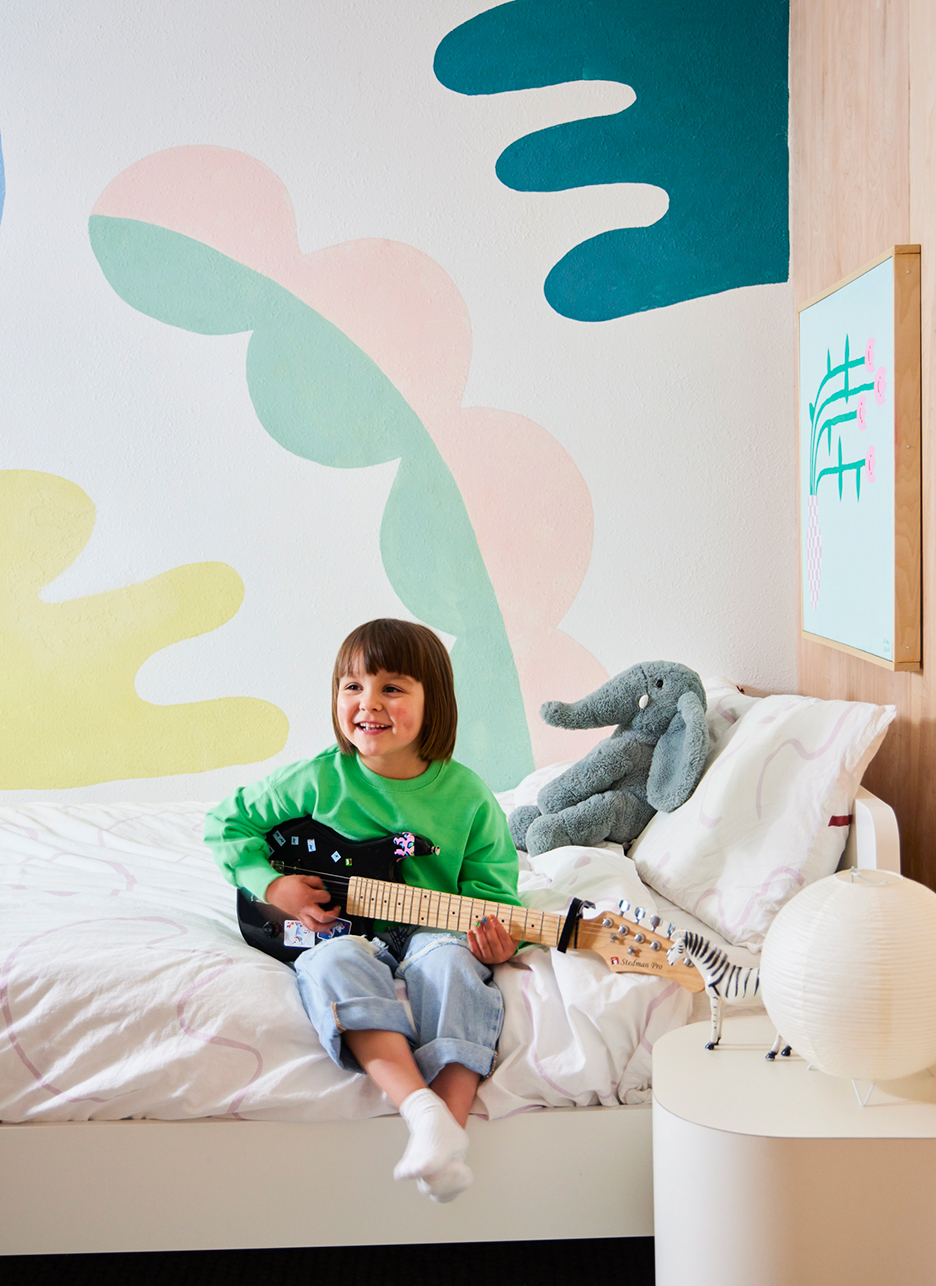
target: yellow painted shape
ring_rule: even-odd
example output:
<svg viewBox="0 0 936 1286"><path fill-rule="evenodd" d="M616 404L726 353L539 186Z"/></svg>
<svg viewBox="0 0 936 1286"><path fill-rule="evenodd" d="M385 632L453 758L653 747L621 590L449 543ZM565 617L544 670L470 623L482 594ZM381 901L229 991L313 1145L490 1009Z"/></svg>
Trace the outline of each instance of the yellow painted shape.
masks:
<svg viewBox="0 0 936 1286"><path fill-rule="evenodd" d="M42 602L39 592L72 563L89 539L95 522L94 504L79 486L59 476L24 470L0 472L0 789L67 788L114 780L201 772L228 765L253 763L276 754L285 745L289 722L280 708L259 699L234 697L164 706L141 700L133 686L138 669L150 655L172 643L216 629L235 614L243 600L244 586L236 571L222 562L180 566L136 585L58 603Z"/></svg>

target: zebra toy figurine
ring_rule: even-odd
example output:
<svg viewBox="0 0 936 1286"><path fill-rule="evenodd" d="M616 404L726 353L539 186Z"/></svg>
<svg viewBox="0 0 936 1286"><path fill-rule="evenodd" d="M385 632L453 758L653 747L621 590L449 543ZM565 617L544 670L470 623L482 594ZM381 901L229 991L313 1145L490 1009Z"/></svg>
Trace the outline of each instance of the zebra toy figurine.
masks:
<svg viewBox="0 0 936 1286"><path fill-rule="evenodd" d="M759 991L759 968L746 967L731 964L726 953L700 934L685 930L680 930L672 935L672 944L667 953L668 964L675 965L683 958L687 964L697 967L702 975L710 1003L712 1023L711 1039L706 1045L707 1049L714 1050L721 1040L723 1008L727 1004L740 1004L754 999ZM768 1060L774 1060L779 1052L784 1057L791 1053L791 1046L785 1045L778 1031L773 1047L766 1055Z"/></svg>

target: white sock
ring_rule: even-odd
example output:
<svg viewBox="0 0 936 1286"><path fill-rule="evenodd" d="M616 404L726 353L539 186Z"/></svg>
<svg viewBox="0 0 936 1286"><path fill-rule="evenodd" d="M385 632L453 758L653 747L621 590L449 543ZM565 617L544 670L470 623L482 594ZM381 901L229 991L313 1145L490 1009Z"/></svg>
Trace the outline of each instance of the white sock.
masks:
<svg viewBox="0 0 936 1286"><path fill-rule="evenodd" d="M455 1158L434 1174L417 1180L418 1190L424 1195L429 1195L432 1201L446 1204L469 1187L473 1181L473 1173L463 1159Z"/></svg>
<svg viewBox="0 0 936 1286"><path fill-rule="evenodd" d="M469 1142L467 1133L458 1124L441 1098L427 1087L411 1093L400 1106L400 1111L410 1131L410 1139L404 1155L393 1171L397 1180L423 1178L436 1174L451 1161L464 1158Z"/></svg>

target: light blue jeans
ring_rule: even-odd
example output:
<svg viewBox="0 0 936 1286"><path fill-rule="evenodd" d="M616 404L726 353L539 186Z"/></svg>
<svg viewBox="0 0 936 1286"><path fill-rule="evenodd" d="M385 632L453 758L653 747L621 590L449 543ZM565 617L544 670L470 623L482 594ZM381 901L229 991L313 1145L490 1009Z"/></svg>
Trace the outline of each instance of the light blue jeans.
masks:
<svg viewBox="0 0 936 1286"><path fill-rule="evenodd" d="M403 958L398 959L391 947L379 939L368 942L354 935L320 942L297 959L295 967L301 1000L325 1050L340 1067L360 1072L361 1068L341 1038L344 1031L373 1029L400 1032L409 1040L419 1071L428 1085L447 1064L457 1062L485 1077L490 1073L503 1023L503 1000L489 967L472 956L464 935L417 928L404 946L394 934ZM405 980L413 1022L396 994L394 978Z"/></svg>

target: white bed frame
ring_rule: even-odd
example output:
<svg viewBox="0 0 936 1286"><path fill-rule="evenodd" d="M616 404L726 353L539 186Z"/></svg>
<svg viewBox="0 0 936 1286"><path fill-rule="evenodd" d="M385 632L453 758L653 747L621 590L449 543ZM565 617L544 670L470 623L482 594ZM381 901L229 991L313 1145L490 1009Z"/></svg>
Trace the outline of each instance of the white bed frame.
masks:
<svg viewBox="0 0 936 1286"><path fill-rule="evenodd" d="M389 1176L406 1143L406 1128L399 1116L299 1124L210 1120L179 1122L142 1121L0 1125L0 1251L3 1255L601 1238L653 1235L650 1104L634 1107L536 1110L491 1123L473 1117L469 1125L474 1186L448 1206L431 1203L410 1184L395 1183ZM893 810L860 788L842 865L900 871L899 838Z"/></svg>

